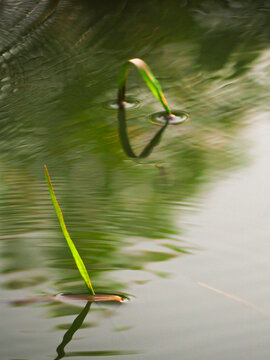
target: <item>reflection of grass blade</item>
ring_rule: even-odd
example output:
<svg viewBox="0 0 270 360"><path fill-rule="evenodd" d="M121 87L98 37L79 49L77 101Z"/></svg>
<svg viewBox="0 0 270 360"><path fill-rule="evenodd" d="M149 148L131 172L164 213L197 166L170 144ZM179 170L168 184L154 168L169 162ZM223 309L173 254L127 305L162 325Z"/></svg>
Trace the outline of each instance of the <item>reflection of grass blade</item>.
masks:
<svg viewBox="0 0 270 360"><path fill-rule="evenodd" d="M118 100L120 103L125 101L125 97L127 77L128 73L129 65L132 64L138 69L141 74L143 79L150 90L156 98L160 101L168 115L170 115L171 111L164 96L162 89L159 83L146 63L142 60L138 58L133 59L129 60L123 66L120 72L118 83Z"/></svg>
<svg viewBox="0 0 270 360"><path fill-rule="evenodd" d="M123 107L121 103L118 110L118 118L119 128L118 126L119 133L119 137L121 141L123 149L128 156L132 158L145 158L150 155L150 154L156 145L157 146L161 139L162 135L166 128L168 124L168 120L165 124L153 137L150 141L145 147L142 151L140 155L136 155L133 150L130 143L129 138L126 121L125 110L124 105Z"/></svg>
<svg viewBox="0 0 270 360"><path fill-rule="evenodd" d="M50 193L55 210L61 227L64 235L72 254L76 264L82 277L84 280L87 287L92 295L95 295L88 273L84 264L70 236L66 227L61 209L57 201L53 188L48 171L46 165L44 165L46 181L47 181Z"/></svg>
<svg viewBox="0 0 270 360"><path fill-rule="evenodd" d="M86 306L73 322L69 329L68 330L65 334L61 343L57 348L57 350L56 350L58 355L55 359L55 360L59 360L65 357L65 352L64 350L66 345L71 341L73 336L78 329L82 326L84 320L88 313L91 306L91 302L87 302Z"/></svg>

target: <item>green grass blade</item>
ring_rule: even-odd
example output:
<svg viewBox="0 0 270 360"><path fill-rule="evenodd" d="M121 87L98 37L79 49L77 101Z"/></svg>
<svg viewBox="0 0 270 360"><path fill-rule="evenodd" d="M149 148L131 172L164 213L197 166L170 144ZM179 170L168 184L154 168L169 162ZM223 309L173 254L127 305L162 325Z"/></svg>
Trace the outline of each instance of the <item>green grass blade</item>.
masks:
<svg viewBox="0 0 270 360"><path fill-rule="evenodd" d="M52 201L59 221L62 230L68 245L70 249L76 264L81 275L88 289L92 295L95 295L95 293L91 283L90 278L87 271L82 259L81 258L70 236L66 227L61 209L56 198L48 171L46 165L44 165L45 173L45 177L48 184L49 189Z"/></svg>
<svg viewBox="0 0 270 360"><path fill-rule="evenodd" d="M124 102L125 100L126 85L129 67L131 63L138 69L144 81L152 93L161 103L168 115L170 115L171 111L168 105L162 90L162 88L147 64L142 60L138 58L128 60L121 69L119 76L118 83L118 102Z"/></svg>

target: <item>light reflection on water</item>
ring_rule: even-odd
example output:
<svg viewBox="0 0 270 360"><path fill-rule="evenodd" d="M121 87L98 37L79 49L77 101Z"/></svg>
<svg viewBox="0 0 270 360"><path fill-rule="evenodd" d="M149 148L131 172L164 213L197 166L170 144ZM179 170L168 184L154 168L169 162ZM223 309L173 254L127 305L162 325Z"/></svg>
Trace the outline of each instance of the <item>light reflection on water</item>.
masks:
<svg viewBox="0 0 270 360"><path fill-rule="evenodd" d="M50 200L43 173L43 164L47 163L54 181L55 190L69 230L86 264L97 292L123 293L131 295L131 301L120 308L92 306L85 320L96 325L78 330L83 335L70 341L68 355L76 358L94 356L121 356L143 358L225 359L225 345L232 344L230 359L264 359L268 346L269 321L199 287L197 282L202 281L267 308L267 213L267 195L260 195L261 213L258 206L245 218L247 211L257 203L253 183L261 194L267 194L267 186L259 174L267 173L267 143L264 139L269 130L261 114L269 109L267 102L269 67L268 32L268 6L266 2L170 1L165 8L155 1L145 2L120 1L116 7L103 2L48 2L58 8L47 20L46 1L36 5L32 27L31 17L23 19L36 3L31 1L19 5L11 0L2 5L1 39L1 56L0 163L0 295L2 300L51 295L61 292L82 292L83 285L63 238ZM159 78L171 108L182 109L190 114L191 120L178 127L168 127L144 158L132 158L119 139L117 113L103 106L116 96L117 75L122 63L134 56L144 58ZM17 309L3 303L1 307L1 329L0 353L3 358L42 358L52 357L64 334L61 323L67 330L81 310L65 304L30 305ZM140 154L156 135L157 128L148 121L149 114L160 111L160 107L136 75L131 73L129 83L130 96L140 101L140 107L125 112L127 134L134 154ZM250 151L252 142L258 151L254 167L240 181L235 174L240 174ZM247 232L253 214L259 223ZM262 234L259 245L255 248L256 233ZM252 285L258 296L253 294L246 284ZM261 349L256 348L255 340L260 341ZM249 272L253 265L257 272ZM241 218L241 229L236 225Z"/></svg>

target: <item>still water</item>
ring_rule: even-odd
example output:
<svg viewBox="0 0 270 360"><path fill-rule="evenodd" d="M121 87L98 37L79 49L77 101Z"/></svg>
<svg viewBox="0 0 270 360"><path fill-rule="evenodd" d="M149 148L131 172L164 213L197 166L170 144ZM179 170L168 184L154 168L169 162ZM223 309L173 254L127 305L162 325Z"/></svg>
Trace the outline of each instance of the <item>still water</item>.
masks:
<svg viewBox="0 0 270 360"><path fill-rule="evenodd" d="M110 1L29 0L25 1L6 0L0 3L0 235L0 360L85 359L89 358L195 360L264 360L269 358L270 324L270 247L269 240L270 226L269 99L270 53L269 40L270 1L207 1L143 1L119 0L116 4ZM121 117L107 105L116 100L117 78L122 63L133 57L144 58L158 78L171 108L189 113L189 120L179 125L170 125L160 133L154 148L138 157L162 128L152 123L148 117L162 109L134 69L129 73L128 94L137 103ZM46 162L69 230L85 262L96 292L125 295L130 301L116 305L79 302L65 303L57 301L17 302L22 299L52 297L60 293L84 293L85 289L60 229L50 198L43 171Z"/></svg>

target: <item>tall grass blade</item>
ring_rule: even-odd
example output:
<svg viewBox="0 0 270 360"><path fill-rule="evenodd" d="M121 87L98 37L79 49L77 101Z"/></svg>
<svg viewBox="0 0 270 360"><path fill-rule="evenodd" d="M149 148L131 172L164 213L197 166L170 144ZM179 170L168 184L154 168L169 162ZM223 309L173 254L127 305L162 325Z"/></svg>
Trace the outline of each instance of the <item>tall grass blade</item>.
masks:
<svg viewBox="0 0 270 360"><path fill-rule="evenodd" d="M52 201L63 233L70 249L76 264L81 275L89 291L92 295L95 295L95 293L91 283L90 278L87 271L82 259L81 258L70 236L66 227L61 209L56 198L48 171L46 165L44 165L45 173L45 177L48 184L49 189Z"/></svg>
<svg viewBox="0 0 270 360"><path fill-rule="evenodd" d="M118 82L118 102L122 104L125 100L126 86L129 67L132 63L139 71L144 81L152 93L161 103L168 115L171 115L172 113L168 105L162 90L162 88L147 64L142 60L138 58L134 58L127 61L123 66L120 71Z"/></svg>

